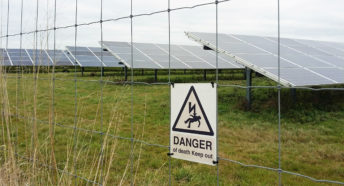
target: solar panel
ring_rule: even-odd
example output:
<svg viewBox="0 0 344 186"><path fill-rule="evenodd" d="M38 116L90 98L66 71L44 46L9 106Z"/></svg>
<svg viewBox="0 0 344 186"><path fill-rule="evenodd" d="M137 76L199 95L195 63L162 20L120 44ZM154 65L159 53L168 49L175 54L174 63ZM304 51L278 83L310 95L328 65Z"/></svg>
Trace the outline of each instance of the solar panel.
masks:
<svg viewBox="0 0 344 186"><path fill-rule="evenodd" d="M55 64L56 62L55 66L74 66L74 64L73 63L65 53L63 50L55 50L55 53L54 50L46 50L47 53L52 61L54 61L54 54L55 56Z"/></svg>
<svg viewBox="0 0 344 186"><path fill-rule="evenodd" d="M89 50L96 56L108 67L124 67L124 65L115 57L109 52L98 47L88 47Z"/></svg>
<svg viewBox="0 0 344 186"><path fill-rule="evenodd" d="M128 67L132 67L131 62L131 47L129 43L125 42L109 42L105 41L101 43L104 48L105 48L112 54ZM133 52L134 60L134 68L145 68L158 69L163 68L162 66L148 56L146 55L141 51L140 51L136 48L135 47Z"/></svg>
<svg viewBox="0 0 344 186"><path fill-rule="evenodd" d="M33 66L33 63L30 57L26 51L25 49L7 49L8 55L9 55L11 60L13 64L13 66Z"/></svg>
<svg viewBox="0 0 344 186"><path fill-rule="evenodd" d="M12 66L12 64L7 52L5 49L0 49L0 66Z"/></svg>
<svg viewBox="0 0 344 186"><path fill-rule="evenodd" d="M208 50L204 50L199 46L177 45L171 45L170 69L216 69L216 55L214 51ZM133 68L145 69L169 69L169 44L138 43L134 43L133 46ZM130 43L125 42L103 41L102 46L108 50L122 62L128 67L132 67L131 62L131 47ZM219 60L218 67L224 69L242 69L244 66L237 64L233 59L228 57L223 54L219 54Z"/></svg>
<svg viewBox="0 0 344 186"><path fill-rule="evenodd" d="M72 57L72 61L74 58L80 66L83 67L106 67L106 65L100 61L100 59L96 56L86 47L80 47L68 46L66 47L68 52Z"/></svg>
<svg viewBox="0 0 344 186"><path fill-rule="evenodd" d="M45 50L35 49L26 49L26 50L29 55L35 66L52 66L53 64L52 60L50 58L47 54Z"/></svg>
<svg viewBox="0 0 344 186"><path fill-rule="evenodd" d="M325 42L305 40L281 38L280 43L280 77L281 83L285 86L302 86L319 85L340 84L344 83L344 57L342 57L344 53L341 49L342 44L338 43ZM252 36L225 34L219 34L218 51L238 60L238 62L278 82L278 43L277 38L270 37ZM190 32L185 34L190 38L198 42L215 50L216 48L216 38L214 33L202 33Z"/></svg>

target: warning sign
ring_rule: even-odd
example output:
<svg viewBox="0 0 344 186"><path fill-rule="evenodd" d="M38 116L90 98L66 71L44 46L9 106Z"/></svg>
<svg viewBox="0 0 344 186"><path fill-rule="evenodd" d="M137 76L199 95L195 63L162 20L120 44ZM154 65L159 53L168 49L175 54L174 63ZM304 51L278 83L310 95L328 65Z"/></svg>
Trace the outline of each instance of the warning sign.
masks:
<svg viewBox="0 0 344 186"><path fill-rule="evenodd" d="M216 112L217 106L217 91L216 84L212 83L201 83L197 84L174 84L171 88L171 129L170 133L171 147L171 156L175 158L197 162L212 165L214 165L217 160L217 145L216 138L217 116Z"/></svg>

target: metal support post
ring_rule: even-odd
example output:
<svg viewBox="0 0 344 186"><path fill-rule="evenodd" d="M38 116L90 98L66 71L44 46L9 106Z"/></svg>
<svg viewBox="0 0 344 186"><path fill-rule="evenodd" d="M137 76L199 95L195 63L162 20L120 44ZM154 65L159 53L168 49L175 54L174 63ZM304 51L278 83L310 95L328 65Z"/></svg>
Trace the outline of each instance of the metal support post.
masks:
<svg viewBox="0 0 344 186"><path fill-rule="evenodd" d="M295 88L291 88L290 91L293 104L296 103L296 98L297 100L296 93L296 89Z"/></svg>
<svg viewBox="0 0 344 186"><path fill-rule="evenodd" d="M157 78L158 70L156 69L154 70L155 74L154 81L157 82Z"/></svg>
<svg viewBox="0 0 344 186"><path fill-rule="evenodd" d="M247 108L250 109L251 107L251 94L252 78L252 70L246 67L245 69L246 83L247 88L246 90L246 94Z"/></svg>
<svg viewBox="0 0 344 186"><path fill-rule="evenodd" d="M125 81L127 81L128 74L128 70L126 66L125 65L124 70Z"/></svg>

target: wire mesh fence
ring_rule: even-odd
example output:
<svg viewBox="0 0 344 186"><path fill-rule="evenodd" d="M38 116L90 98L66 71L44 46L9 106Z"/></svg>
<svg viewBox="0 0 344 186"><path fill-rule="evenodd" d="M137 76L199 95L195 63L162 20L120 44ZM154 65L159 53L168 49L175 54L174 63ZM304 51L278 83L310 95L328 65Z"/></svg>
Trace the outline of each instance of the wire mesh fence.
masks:
<svg viewBox="0 0 344 186"><path fill-rule="evenodd" d="M57 0L51 1L52 6L47 4L46 12L53 12L52 18L47 15L41 15L41 1L31 2L31 7L35 9L34 26L32 30L24 31L25 11L26 1L21 0L16 19L20 19L19 32L10 33L12 1L1 1L1 46L8 50L12 38L18 38L20 52L23 48L23 40L31 40L34 51L34 61L39 60L39 50L52 45L54 66L46 67L38 65L28 69L22 66L13 68L2 65L1 75L2 121L2 157L1 162L8 170L7 178L1 178L3 183L20 184L25 182L23 177L28 177L28 184L97 185L128 184L132 185L149 184L177 185L185 178L181 163L166 155L170 151L169 130L169 108L170 86L176 78L171 69L171 31L173 27L170 16L175 12L207 7L213 7L213 20L215 24L216 42L216 50L219 42L219 9L222 4L228 4L231 0L216 0L188 6L171 7L171 0L167 1L164 9L143 13L134 13L135 2L130 1L130 15L108 18L104 18L104 0L97 1L95 9L99 9L99 19L80 23L79 1L70 2L74 8L67 7L74 17L74 23L62 26L57 25L59 6ZM104 76L103 63L100 62L99 74L92 77L79 77L79 67L73 66L73 72L66 75L56 72L56 51L58 47L59 33L73 35L74 53L78 54L77 48L86 38L80 37L80 33L96 28L98 32L97 41L104 42L104 24L120 22L128 21L130 35L131 57L130 80L118 81ZM216 67L213 78L219 88L245 92L246 89L267 90L276 95L276 128L269 131L277 135L272 139L268 156L274 156L274 162L269 162L268 166L244 163L227 157L237 157L234 152L222 151L230 145L224 144L219 146L216 169L204 168L210 172L203 175L211 174L209 184L229 185L226 168L235 165L277 173L277 176L267 173L279 185L291 183L283 179L284 175L296 176L314 182L333 184L344 184L343 180L319 179L314 176L298 173L296 168L292 172L283 167L283 143L288 141L283 138L283 123L281 110L282 104L282 91L286 89L297 89L314 92L343 92L343 87L284 87L280 85L280 5L278 0L276 10L278 62L278 85L245 86L221 80L218 64L218 52L216 52ZM163 81L153 83L134 78L137 73L134 66L135 24L139 23L139 19L156 15L167 16L168 68ZM45 28L38 24L41 16L46 16L47 24ZM219 137L220 141L226 137L222 131ZM219 130L225 126L220 118ZM157 97L156 92L162 93L164 97ZM18 167L31 173L26 175ZM103 49L99 57L103 62ZM5 58L2 54L2 64L4 64ZM338 161L343 160L341 153ZM78 63L75 57L74 64ZM338 173L340 178L343 173Z"/></svg>

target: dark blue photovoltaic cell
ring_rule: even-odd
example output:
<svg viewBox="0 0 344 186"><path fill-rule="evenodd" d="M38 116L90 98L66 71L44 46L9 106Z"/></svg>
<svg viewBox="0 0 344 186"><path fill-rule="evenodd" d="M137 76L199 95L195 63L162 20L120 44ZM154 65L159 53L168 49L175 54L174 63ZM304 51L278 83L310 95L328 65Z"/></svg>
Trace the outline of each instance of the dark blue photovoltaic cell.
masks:
<svg viewBox="0 0 344 186"><path fill-rule="evenodd" d="M333 82L322 77L314 73L309 73L309 71L301 68L285 68L287 69L282 68L280 71L280 75L281 79L284 79L291 82L296 86L315 85L319 84L324 85L334 84L333 83ZM264 69L267 71L271 73L276 74L278 73L278 69L274 68L276 69Z"/></svg>
<svg viewBox="0 0 344 186"><path fill-rule="evenodd" d="M68 46L66 47L69 53L73 58L71 60L73 61L75 58L77 62L81 67L106 67L106 65L100 61L100 59L93 54L87 47L78 47Z"/></svg>
<svg viewBox="0 0 344 186"><path fill-rule="evenodd" d="M89 50L95 55L108 67L124 67L124 65L115 57L109 52L99 47L88 47Z"/></svg>
<svg viewBox="0 0 344 186"><path fill-rule="evenodd" d="M9 58L6 50L2 49L0 49L0 66L12 66L11 62Z"/></svg>
<svg viewBox="0 0 344 186"><path fill-rule="evenodd" d="M338 82L344 82L344 69L332 68L312 68L310 69L320 74L330 78Z"/></svg>
<svg viewBox="0 0 344 186"><path fill-rule="evenodd" d="M30 57L26 51L25 49L7 49L8 53L13 64L13 66L33 66L33 63Z"/></svg>
<svg viewBox="0 0 344 186"><path fill-rule="evenodd" d="M53 64L53 63L47 54L45 50L36 49L38 50L32 49L26 49L26 50L29 55L31 59L34 63L35 66L52 66Z"/></svg>
<svg viewBox="0 0 344 186"><path fill-rule="evenodd" d="M136 48L134 43L133 51L133 55L132 53L131 55L131 47L129 43L125 42L111 42L105 41L101 43L104 48L105 48L112 54L128 67L135 68L143 68L158 69L162 68L162 66L158 64L151 59L141 51ZM134 55L133 60L133 65L130 63L132 63L131 56Z"/></svg>
<svg viewBox="0 0 344 186"><path fill-rule="evenodd" d="M134 61L133 68L161 69L169 69L167 68L176 69L216 69L216 55L214 51L205 50L200 46L176 45L171 45L170 52L171 52L170 65L169 62L169 46L166 44L140 43L133 43L133 51ZM107 49L127 66L131 68L131 48L130 43L105 41L101 44ZM235 62L236 61L223 54L219 54L218 68L229 69L241 69L244 67Z"/></svg>
<svg viewBox="0 0 344 186"><path fill-rule="evenodd" d="M205 61L207 64L208 62L211 67L212 68L216 67L216 53L212 50L204 50L203 47L193 46L182 45L178 45L178 47L180 47L187 51L189 53L197 58L201 59L201 61ZM244 67L236 62L236 61L221 53L219 53L218 56L218 68L225 69L235 69L237 68L240 69Z"/></svg>
<svg viewBox="0 0 344 186"><path fill-rule="evenodd" d="M304 86L317 85L340 84L344 83L344 75L343 71L344 63L344 50L341 48L344 44L340 43L336 43L316 41L282 38L280 40L280 63L282 84L286 86ZM242 64L254 70L262 73L272 79L278 82L278 43L277 38L269 37L253 36L226 34L219 34L219 50L224 51L228 55L234 57ZM204 33L192 32L185 34L190 38L215 50L216 38L214 33Z"/></svg>
<svg viewBox="0 0 344 186"><path fill-rule="evenodd" d="M317 50L322 52L322 54L316 54L319 55L330 55L335 56L339 58L344 58L344 49L341 48L341 44L339 43L335 43L319 41L303 40L296 40L296 41L305 46L311 47ZM323 54L324 53L326 54Z"/></svg>
<svg viewBox="0 0 344 186"><path fill-rule="evenodd" d="M56 63L55 66L74 66L72 61L67 57L63 50L55 50L55 53L54 50L46 50L46 51L52 60L54 61L55 58L55 63ZM55 57L54 56L55 54Z"/></svg>
<svg viewBox="0 0 344 186"><path fill-rule="evenodd" d="M72 56L68 50L65 50L64 52L67 57L69 58L72 63L73 64L75 65L73 66L80 66L73 56Z"/></svg>

